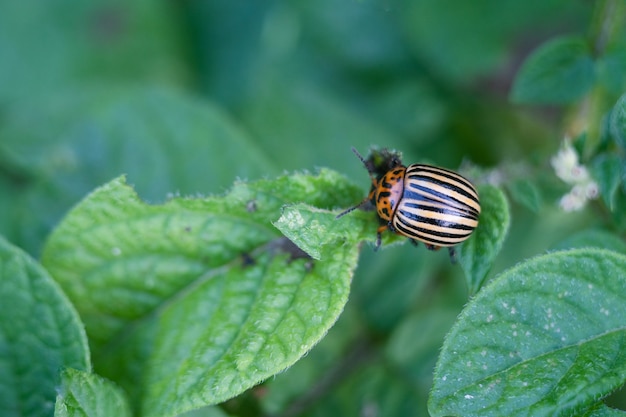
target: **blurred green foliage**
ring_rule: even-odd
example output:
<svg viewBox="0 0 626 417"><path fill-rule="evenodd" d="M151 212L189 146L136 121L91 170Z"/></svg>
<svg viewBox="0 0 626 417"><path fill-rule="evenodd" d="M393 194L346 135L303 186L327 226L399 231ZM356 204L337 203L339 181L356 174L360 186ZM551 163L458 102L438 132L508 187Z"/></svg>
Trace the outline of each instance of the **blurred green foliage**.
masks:
<svg viewBox="0 0 626 417"><path fill-rule="evenodd" d="M427 162L462 171L476 181L502 184L511 202L511 228L490 276L532 256L554 248L623 243L626 226L626 172L624 161L624 104L613 107L623 92L626 57L624 10L618 1L423 0L261 1L213 0L155 1L53 0L44 3L4 2L0 5L0 235L38 258L47 236L68 210L93 189L123 173L147 202L161 202L171 195L223 193L238 179L257 179L326 166L347 175L367 192L370 180L349 147L365 150L371 145L402 150L405 162ZM214 409L192 415L283 416L354 415L427 416L426 399L432 384L432 371L445 335L466 302L469 292L459 267L450 264L446 254L400 244L374 254L368 244L363 246L345 312L324 340L289 370ZM580 211L564 214L557 202L569 188L555 176L549 163L567 134L598 182L602 196Z"/></svg>

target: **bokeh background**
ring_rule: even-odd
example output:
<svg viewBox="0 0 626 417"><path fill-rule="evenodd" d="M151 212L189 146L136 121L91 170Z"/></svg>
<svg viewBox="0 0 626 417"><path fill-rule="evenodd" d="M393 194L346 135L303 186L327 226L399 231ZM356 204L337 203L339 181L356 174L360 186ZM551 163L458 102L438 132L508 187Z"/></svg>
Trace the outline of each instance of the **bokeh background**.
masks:
<svg viewBox="0 0 626 417"><path fill-rule="evenodd" d="M557 207L558 193L515 199L534 176L550 184L549 159L558 149L564 133L561 107L523 107L507 99L515 74L525 57L542 42L560 35L587 33L594 3L580 0L315 0L165 0L105 1L50 0L46 2L8 1L0 3L0 233L37 258L48 233L62 216L88 192L124 172L143 198L156 204L173 195L203 195L225 192L236 179L250 180L329 166L369 188L367 174L349 149L352 145L365 154L371 145L402 150L405 162L427 162L466 172L478 182L500 177L511 196L512 222L510 234L492 274L555 246L582 227L597 221L586 213L564 215ZM425 415L432 371L442 339L469 296L459 267L450 264L445 251L433 253L409 245L397 246L375 253L365 244L350 301L338 324L310 354L288 371L222 406L215 414L285 416L394 416Z"/></svg>

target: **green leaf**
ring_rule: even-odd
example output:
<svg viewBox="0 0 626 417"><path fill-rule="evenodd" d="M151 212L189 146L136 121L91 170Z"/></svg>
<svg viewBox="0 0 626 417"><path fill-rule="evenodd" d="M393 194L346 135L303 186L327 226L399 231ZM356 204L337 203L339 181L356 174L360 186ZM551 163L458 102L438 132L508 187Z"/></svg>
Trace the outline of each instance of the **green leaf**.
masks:
<svg viewBox="0 0 626 417"><path fill-rule="evenodd" d="M91 368L86 337L81 323L74 309L57 285L43 268L22 251L15 248L0 236L0 321L0 414L7 417L16 416L47 416L51 414L59 378L58 373L59 369L66 366L86 370Z"/></svg>
<svg viewBox="0 0 626 417"><path fill-rule="evenodd" d="M97 375L72 369L66 369L61 374L61 390L57 397L55 408L55 417L128 417L132 416L131 409L123 392L116 386L109 381Z"/></svg>
<svg viewBox="0 0 626 417"><path fill-rule="evenodd" d="M322 247L319 262L315 262L281 234L271 223L279 218L281 206L301 201L315 207L327 209L348 206L361 197L362 191L333 171L321 170L317 176L300 174L250 183L237 183L226 196L192 199L175 198L162 205L146 205L121 177L96 190L71 211L51 236L44 250L43 261L74 302L84 318L95 356L128 370L115 378L127 388L145 396L142 400L146 415L170 415L226 400L292 364L312 347L336 320L346 301L352 273L356 265L358 246L352 235L335 236L346 244ZM141 380L148 382L144 388L134 386ZM333 215L327 215L337 225Z"/></svg>
<svg viewBox="0 0 626 417"><path fill-rule="evenodd" d="M499 275L470 302L447 337L436 368L433 390L428 404L431 416L538 416L573 415L592 406L599 397L606 395L622 385L626 378L626 340L623 319L626 315L626 255L599 249L577 249L544 255L525 262Z"/></svg>
<svg viewBox="0 0 626 417"><path fill-rule="evenodd" d="M478 187L481 209L478 227L469 239L459 246L458 253L459 261L465 273L467 283L470 293L474 294L479 290L492 266L494 261L502 246L510 225L510 214L508 202L503 192L497 188L487 185Z"/></svg>
<svg viewBox="0 0 626 417"><path fill-rule="evenodd" d="M180 414L179 417L232 417L232 415L228 414L224 411L223 411L217 406L211 406L207 407L204 407L200 409L194 410Z"/></svg>
<svg viewBox="0 0 626 417"><path fill-rule="evenodd" d="M167 193L194 194L201 192L224 192L236 178L253 179L278 172L267 156L218 106L166 88L128 88L107 85L99 88L69 89L62 94L37 95L36 101L23 100L15 102L3 116L3 123L0 128L0 158L27 179L13 198L16 209L12 223L20 234L15 236L16 242L38 254L43 240L68 209L94 188L123 173L127 174L141 196L150 201L163 201Z"/></svg>
<svg viewBox="0 0 626 417"><path fill-rule="evenodd" d="M336 212L331 212L302 204L284 207L281 217L274 224L283 234L314 259L321 259L323 247L331 242L344 239L354 242L358 242L375 236L378 223L371 221L371 213L351 213L352 220L346 218L336 219ZM366 217L367 221L360 221L356 219Z"/></svg>
<svg viewBox="0 0 626 417"><path fill-rule="evenodd" d="M419 416L426 415L426 391L418 392L413 384L406 380L398 370L393 369L382 360L373 359L367 362L350 373L344 371L342 375L338 375L339 382L326 396L323 401L315 401L311 406L312 411L299 415L304 415L316 417L378 415L383 416ZM363 356L368 354L373 355L372 346L363 346L358 353ZM355 361L361 359L356 356Z"/></svg>
<svg viewBox="0 0 626 417"><path fill-rule="evenodd" d="M620 144L622 148L626 148L626 94L622 95L613 108L610 115L610 129L611 135L615 138L616 142Z"/></svg>
<svg viewBox="0 0 626 417"><path fill-rule="evenodd" d="M153 200L162 200L167 192L194 193L201 191L219 192L227 188L236 177L259 177L273 171L272 162L220 107L172 89L141 86L131 88L115 84L89 88L71 89L61 95L38 95L36 104L24 99L12 105L0 132L3 138L0 148L11 164L28 175L50 181L53 185L77 199L98 185L124 172L135 182L140 195ZM41 119L46 123L34 123Z"/></svg>
<svg viewBox="0 0 626 417"><path fill-rule="evenodd" d="M425 309L407 316L403 321L396 326L387 344L385 352L389 362L393 364L415 383L418 384L426 380L430 381L432 377L432 371L437 359L442 343L447 332L453 324L458 314L458 310L449 307L435 306L433 308Z"/></svg>
<svg viewBox="0 0 626 417"><path fill-rule="evenodd" d="M615 204L616 194L622 181L622 172L625 164L624 160L615 154L603 154L594 160L591 166L593 179L594 178L599 186L601 196L610 211L615 211Z"/></svg>
<svg viewBox="0 0 626 417"><path fill-rule="evenodd" d="M542 198L539 189L535 183L531 181L522 179L507 184L507 188L513 200L518 203L521 204L533 212L538 212L542 202Z"/></svg>
<svg viewBox="0 0 626 417"><path fill-rule="evenodd" d="M298 405L321 381L328 378L328 374L338 367L341 367L352 349L360 349L361 345L359 337L364 329L360 324L358 313L354 307L354 303L348 303L336 324L331 328L326 336L303 358L284 372L280 373L263 384L263 394L260 399L264 415L289 415L288 409L297 409Z"/></svg>
<svg viewBox="0 0 626 417"><path fill-rule="evenodd" d="M338 221L334 212L312 208L306 205L287 206L275 225L289 237L299 238L294 242L320 262L293 262L270 252L259 257L254 264L232 269L220 276L207 277L206 282L183 300L165 311L159 324L160 334L153 358L154 363L166 364L160 368L150 366L149 380L152 384L146 408L149 415L160 415L171 410L173 414L202 405L224 401L289 366L311 349L337 319L347 301L351 278L358 259L358 243L363 237ZM297 248L289 249L292 256L302 257ZM180 327L181 321L198 324ZM180 399L180 391L185 392L185 398ZM207 301L211 307L207 312Z"/></svg>
<svg viewBox="0 0 626 417"><path fill-rule="evenodd" d="M436 253L429 251L422 245L418 247L406 243L402 245L394 245L390 248L374 252L372 248L363 248L357 272L360 283L353 288L352 296L359 307L361 319L366 321L370 329L384 333L391 332L406 315L415 308L416 303L422 303L421 299L431 286L439 284L437 279L441 274L441 267L450 267L450 260L447 251L440 251ZM400 238L405 242L407 238Z"/></svg>
<svg viewBox="0 0 626 417"><path fill-rule="evenodd" d="M58 98L65 93L68 86L90 82L100 83L105 79L121 81L183 84L188 78L188 74L181 62L183 55L173 6L166 4L155 4L148 0L115 3L89 2L78 5L72 0L53 0L34 8L22 2L3 3L0 20L0 78L5 81L0 92L0 102L13 104L14 100L31 97L44 91L55 91ZM32 34L32 27L37 27L37 37Z"/></svg>
<svg viewBox="0 0 626 417"><path fill-rule="evenodd" d="M621 410L613 409L601 403L590 409L581 416L584 417L622 417L626 416L626 412Z"/></svg>
<svg viewBox="0 0 626 417"><path fill-rule="evenodd" d="M594 229L586 229L571 236L556 245L553 249L565 249L578 248L593 247L611 250L620 253L626 253L626 241L615 234L604 230Z"/></svg>
<svg viewBox="0 0 626 417"><path fill-rule="evenodd" d="M599 57L596 65L598 80L608 92L615 93L613 92L620 93L626 89L626 47L621 40L618 44L606 51L603 55Z"/></svg>
<svg viewBox="0 0 626 417"><path fill-rule="evenodd" d="M569 7L565 7L562 1L525 2L493 0L475 0L471 2L460 0L449 0L445 2L435 0L401 1L399 18L403 29L415 55L432 67L439 77L443 77L462 83L477 76L492 74L500 67L508 55L510 60L515 51L514 46L521 34L525 34L531 28L551 28L555 20L576 21L578 14L589 14L590 10L587 5L567 3Z"/></svg>
<svg viewBox="0 0 626 417"><path fill-rule="evenodd" d="M589 46L584 38L573 36L554 39L541 46L530 55L523 64L515 78L511 93L511 99L518 103L557 104L566 104L577 100L589 91L594 81L594 65Z"/></svg>
<svg viewBox="0 0 626 417"><path fill-rule="evenodd" d="M326 251L330 261L319 261L312 268L305 262L290 262L285 256L275 257L271 253L258 257L255 265L232 268L226 273L210 277L190 294L165 311L159 323L159 333L148 376L149 391L145 406L147 415L170 415L208 404L219 403L240 393L293 364L316 344L337 319L347 301L352 273L356 265L358 254L356 245L347 245L340 249L330 248Z"/></svg>
<svg viewBox="0 0 626 417"><path fill-rule="evenodd" d="M259 143L269 154L277 157L276 162L286 169L296 170L311 166L322 159L331 167L344 167L349 160L359 172L359 177L367 181L365 171L349 150L350 144L362 150L374 143L383 143L390 147L399 146L400 142L386 129L375 120L355 113L342 101L342 97L315 82L304 82L297 78L281 74L277 78L261 79L255 74L256 81L262 84L255 92L242 111L242 119ZM315 144L315 146L305 146L305 144ZM301 109L308 109L304 113Z"/></svg>

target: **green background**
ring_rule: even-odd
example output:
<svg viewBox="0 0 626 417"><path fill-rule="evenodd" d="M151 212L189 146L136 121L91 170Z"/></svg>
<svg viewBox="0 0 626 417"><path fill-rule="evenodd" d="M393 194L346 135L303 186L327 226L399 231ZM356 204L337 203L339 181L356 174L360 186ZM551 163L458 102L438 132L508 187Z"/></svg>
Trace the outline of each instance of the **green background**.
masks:
<svg viewBox="0 0 626 417"><path fill-rule="evenodd" d="M489 173L519 173L508 184L511 201L511 231L492 274L559 245L578 231L602 222L592 211L563 215L556 203L565 188L550 174L549 157L557 151L563 136L562 108L513 105L508 98L515 74L532 49L556 36L588 31L594 3L582 1L445 0L245 1L86 1L54 0L34 6L28 2L3 2L0 9L0 234L38 259L44 240L64 214L91 190L123 173L147 202L161 202L171 195L223 194L237 179L271 178L282 173L330 167L362 185L364 196L370 186L365 170L349 149L352 145L365 154L370 145L402 150L406 163L427 162L453 169L462 167L480 183L490 178ZM446 251L432 252L400 244L373 254L372 245L364 245L346 311L325 339L294 367L223 406L232 415L374 415L377 411L387 416L426 415L426 400L439 347L469 295L459 267L449 263ZM528 198L528 184L541 184L542 194Z"/></svg>

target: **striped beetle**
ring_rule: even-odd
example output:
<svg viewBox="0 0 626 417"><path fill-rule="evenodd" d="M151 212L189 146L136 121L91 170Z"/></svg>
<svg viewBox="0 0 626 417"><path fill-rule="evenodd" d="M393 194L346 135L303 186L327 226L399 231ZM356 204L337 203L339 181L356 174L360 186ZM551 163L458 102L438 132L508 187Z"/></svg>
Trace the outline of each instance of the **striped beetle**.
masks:
<svg viewBox="0 0 626 417"><path fill-rule="evenodd" d="M402 164L398 154L385 150L372 152L367 160L362 157L354 147L353 151L362 162L370 175L372 183L371 191L363 201L339 214L338 218L369 202L375 205L381 224L377 231L376 250L381 246L381 233L388 230L407 237L414 244L421 240L430 251L448 246L451 257L454 261L454 246L467 239L478 225L478 219L481 210L477 191L469 181L460 175L446 169L424 164L412 164L407 167Z"/></svg>

